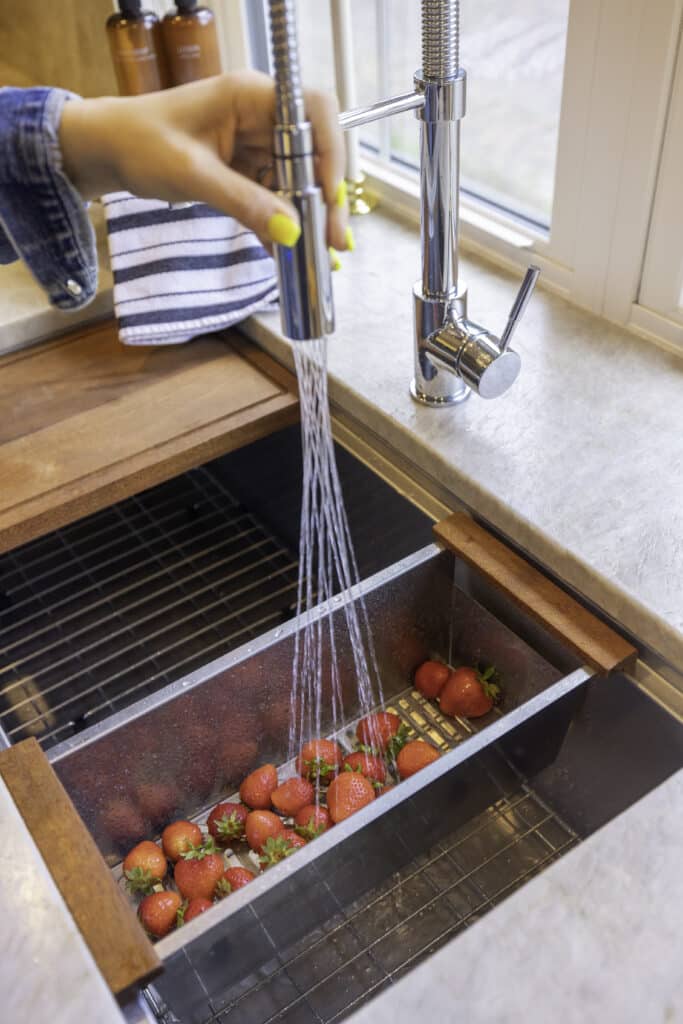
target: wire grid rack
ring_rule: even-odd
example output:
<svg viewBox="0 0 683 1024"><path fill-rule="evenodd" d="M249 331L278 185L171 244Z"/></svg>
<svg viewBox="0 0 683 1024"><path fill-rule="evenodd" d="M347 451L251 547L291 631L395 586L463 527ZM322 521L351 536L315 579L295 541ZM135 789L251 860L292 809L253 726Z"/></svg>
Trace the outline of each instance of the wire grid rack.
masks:
<svg viewBox="0 0 683 1024"><path fill-rule="evenodd" d="M137 495L0 557L0 724L12 743L34 735L46 749L290 618L296 609L297 558L258 521L205 466Z"/></svg>
<svg viewBox="0 0 683 1024"><path fill-rule="evenodd" d="M332 1024L346 1018L358 1006L395 981L580 841L577 835L500 756L486 769L498 797L488 808L391 875L386 882L345 907L326 886L336 912L312 934L291 948L279 949L269 963L231 989L206 1000L206 1024ZM409 688L385 704L385 710L393 711L408 725L410 738L424 738L446 753L490 721L444 718L437 705ZM175 1024L177 1017L161 1003L154 1003L157 1018L165 1024ZM240 852L239 861L254 870L247 853ZM207 991L200 973L194 967L198 986ZM346 746L344 735L336 736Z"/></svg>

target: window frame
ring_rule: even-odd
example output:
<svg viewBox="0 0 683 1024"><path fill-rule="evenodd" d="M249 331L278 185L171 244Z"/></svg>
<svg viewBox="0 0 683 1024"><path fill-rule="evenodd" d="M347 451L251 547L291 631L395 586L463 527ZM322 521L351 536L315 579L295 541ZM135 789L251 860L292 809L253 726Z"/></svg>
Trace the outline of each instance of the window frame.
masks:
<svg viewBox="0 0 683 1024"><path fill-rule="evenodd" d="M677 306L672 314L651 301L659 295L651 283L662 278L662 267L671 267L673 245L668 214L677 199L676 168L683 164L683 119L683 55L681 51L682 0L630 0L570 0L551 227L548 233L471 195L461 195L461 238L464 246L508 267L524 266L532 258L541 268L545 285L576 304L670 348L683 351L683 314ZM266 0L237 0L213 0L220 27L243 39L236 49L244 66L255 56L255 65L263 68L268 45L264 40ZM361 159L370 189L382 199L384 206L417 223L419 219L417 178L364 152ZM254 46L254 10L261 19L261 42ZM462 47L462 63L467 71L466 38ZM410 87L413 69L406 69L406 88ZM669 294L683 282L668 282ZM470 76L469 89L476 89L476 75Z"/></svg>

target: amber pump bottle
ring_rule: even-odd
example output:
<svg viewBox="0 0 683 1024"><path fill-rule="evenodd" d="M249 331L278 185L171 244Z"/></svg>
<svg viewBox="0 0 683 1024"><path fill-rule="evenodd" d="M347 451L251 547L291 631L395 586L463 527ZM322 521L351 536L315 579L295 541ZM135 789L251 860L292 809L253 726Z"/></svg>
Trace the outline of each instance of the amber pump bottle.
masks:
<svg viewBox="0 0 683 1024"><path fill-rule="evenodd" d="M149 11L142 10L142 0L118 0L119 13L112 14L107 20L106 29L120 95L136 95L159 90L168 87L170 83L161 35L161 25L155 14Z"/></svg>
<svg viewBox="0 0 683 1024"><path fill-rule="evenodd" d="M217 35L214 15L208 7L198 6L197 0L177 0L177 11L166 14L162 23L162 33L172 84L179 85L220 73L221 69Z"/></svg>

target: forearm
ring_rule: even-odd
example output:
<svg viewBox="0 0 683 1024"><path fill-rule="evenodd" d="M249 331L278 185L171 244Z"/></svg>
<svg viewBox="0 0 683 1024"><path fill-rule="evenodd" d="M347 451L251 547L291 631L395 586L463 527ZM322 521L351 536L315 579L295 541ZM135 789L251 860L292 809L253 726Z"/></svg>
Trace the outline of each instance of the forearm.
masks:
<svg viewBox="0 0 683 1024"><path fill-rule="evenodd" d="M90 200L124 188L118 168L116 157L117 146L111 136L118 130L125 129L125 117L121 117L120 105L126 102L111 96L66 104L63 110L59 131L59 140L62 156L64 172L84 199Z"/></svg>

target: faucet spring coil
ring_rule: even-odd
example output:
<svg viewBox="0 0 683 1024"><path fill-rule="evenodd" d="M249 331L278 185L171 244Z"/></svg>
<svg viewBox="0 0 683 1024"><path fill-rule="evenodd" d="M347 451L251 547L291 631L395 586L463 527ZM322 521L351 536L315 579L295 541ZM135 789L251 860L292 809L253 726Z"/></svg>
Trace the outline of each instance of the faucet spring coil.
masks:
<svg viewBox="0 0 683 1024"><path fill-rule="evenodd" d="M441 80L454 77L459 72L459 0L422 0L422 71L425 78L431 80Z"/></svg>
<svg viewBox="0 0 683 1024"><path fill-rule="evenodd" d="M303 122L305 118L296 28L296 12L293 0L271 0L269 5L272 55L276 88L277 120L280 125L295 125Z"/></svg>

